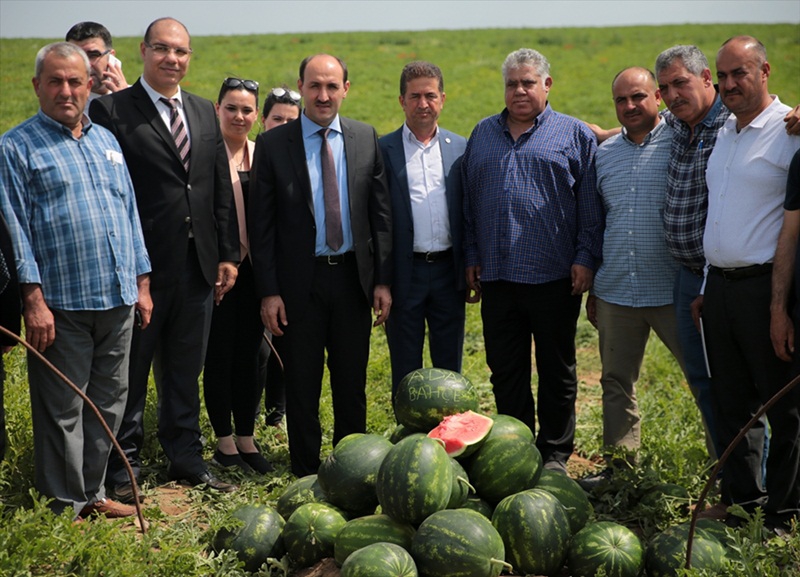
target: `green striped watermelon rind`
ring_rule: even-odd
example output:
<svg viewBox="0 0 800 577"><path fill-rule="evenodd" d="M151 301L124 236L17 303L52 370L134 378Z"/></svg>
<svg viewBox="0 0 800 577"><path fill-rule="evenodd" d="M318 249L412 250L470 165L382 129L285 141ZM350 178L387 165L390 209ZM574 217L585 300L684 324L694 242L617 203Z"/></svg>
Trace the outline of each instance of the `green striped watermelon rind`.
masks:
<svg viewBox="0 0 800 577"><path fill-rule="evenodd" d="M648 545L645 554L645 566L648 577L673 577L678 569L685 566L686 549L688 539L689 523L687 522L669 528L652 539ZM692 549L692 568L703 569L710 571L720 571L726 563L727 553L725 547L717 538L715 534L700 527L696 527Z"/></svg>
<svg viewBox="0 0 800 577"><path fill-rule="evenodd" d="M505 553L503 541L491 522L478 512L466 509L449 509L434 513L421 523L412 541L411 553L416 563L420 574L426 577L498 577L504 569L512 570L511 565L504 561Z"/></svg>
<svg viewBox="0 0 800 577"><path fill-rule="evenodd" d="M410 550L412 540L415 530L410 524L398 521L385 514L375 514L353 519L347 522L336 537L334 547L334 558L337 564L341 566L352 553L368 545L381 542L394 544L406 550Z"/></svg>
<svg viewBox="0 0 800 577"><path fill-rule="evenodd" d="M288 519L295 510L304 504L312 502L326 502L326 498L324 492L319 484L318 479L316 474L312 474L297 479L290 483L278 499L276 506L277 511L284 519Z"/></svg>
<svg viewBox="0 0 800 577"><path fill-rule="evenodd" d="M535 488L542 489L554 495L563 506L569 518L571 531L574 535L585 526L593 512L593 507L586 493L575 480L561 473L543 469Z"/></svg>
<svg viewBox="0 0 800 577"><path fill-rule="evenodd" d="M344 563L341 570L341 577L419 577L415 562L409 553L403 548L392 543L378 542L364 547L352 553Z"/></svg>
<svg viewBox="0 0 800 577"><path fill-rule="evenodd" d="M353 433L341 439L320 466L318 472L318 481L328 502L346 511L359 515L373 513L378 503L375 486L378 470L383 460L393 446L390 441L379 435L371 434Z"/></svg>
<svg viewBox="0 0 800 577"><path fill-rule="evenodd" d="M461 464L455 459L451 457L449 462L453 469L453 474L451 495L446 508L451 509L461 508L466 502L470 494L476 493L474 487L470 484L468 475Z"/></svg>
<svg viewBox="0 0 800 577"><path fill-rule="evenodd" d="M417 525L432 513L446 508L449 501L452 488L452 468L450 460L440 442L429 438L423 434L417 433L403 439L390 450L379 469L376 482L376 490L382 513L387 514L397 520Z"/></svg>
<svg viewBox="0 0 800 577"><path fill-rule="evenodd" d="M491 433L477 451L465 463L465 468L469 476L470 482L479 496L491 504L496 504L509 495L534 487L539 478L543 463L541 455L537 448L524 437L511 434L498 436Z"/></svg>
<svg viewBox="0 0 800 577"><path fill-rule="evenodd" d="M525 574L550 575L557 572L563 567L568 551L571 535L567 513L556 497L549 493L540 489L531 489L508 496L497 505L492 516L492 523L502 538L505 546L506 559L516 570Z"/></svg>
<svg viewBox="0 0 800 577"><path fill-rule="evenodd" d="M571 577L594 577L602 566L607 577L638 577L644 566L644 551L640 540L631 530L624 526L610 521L600 521L587 525L574 535L569 549L567 563Z"/></svg>
<svg viewBox="0 0 800 577"><path fill-rule="evenodd" d="M298 508L286 521L283 531L283 539L286 550L297 567L309 567L324 558L333 556L336 536L346 523L345 517L334 507L326 504L318 503L307 503Z"/></svg>
<svg viewBox="0 0 800 577"><path fill-rule="evenodd" d="M467 499L463 506L461 508L473 510L484 516L490 521L493 513L493 507L488 503L476 495L470 495Z"/></svg>
<svg viewBox="0 0 800 577"><path fill-rule="evenodd" d="M285 524L284 520L276 510L266 505L256 504L241 505L230 514L237 522L235 527L223 528L218 531L213 540L213 549L218 552L224 549L235 550L238 558L244 563L246 571L254 572L269 558L280 558L283 554L282 532Z"/></svg>
<svg viewBox="0 0 800 577"><path fill-rule="evenodd" d="M399 383L394 402L394 410L397 422L415 431L427 433L436 426L447 416L471 410L479 411L479 398L478 391L468 379L457 372L436 368L422 368L409 373Z"/></svg>

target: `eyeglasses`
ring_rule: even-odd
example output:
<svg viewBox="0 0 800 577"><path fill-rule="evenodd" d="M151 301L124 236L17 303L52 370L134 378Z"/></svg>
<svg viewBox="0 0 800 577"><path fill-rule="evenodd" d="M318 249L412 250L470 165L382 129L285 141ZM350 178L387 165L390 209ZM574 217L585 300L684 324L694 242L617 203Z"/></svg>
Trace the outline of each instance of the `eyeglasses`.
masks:
<svg viewBox="0 0 800 577"><path fill-rule="evenodd" d="M223 80L223 85L227 87L232 89L236 89L242 86L246 89L257 94L258 94L259 83L253 80L228 77Z"/></svg>
<svg viewBox="0 0 800 577"><path fill-rule="evenodd" d="M287 90L282 87L276 87L271 90L270 94L276 97L276 98L280 98L288 94L289 98L295 102L299 103L301 99L301 95L297 92L293 90Z"/></svg>
<svg viewBox="0 0 800 577"><path fill-rule="evenodd" d="M90 62L93 62L102 57L110 53L112 49L108 49L102 52L96 50L86 51L86 55Z"/></svg>
<svg viewBox="0 0 800 577"><path fill-rule="evenodd" d="M173 47L163 44L151 44L144 42L145 46L153 50L158 56L167 56L173 51L177 59L182 59L188 58L192 54L193 50L189 48L181 47Z"/></svg>

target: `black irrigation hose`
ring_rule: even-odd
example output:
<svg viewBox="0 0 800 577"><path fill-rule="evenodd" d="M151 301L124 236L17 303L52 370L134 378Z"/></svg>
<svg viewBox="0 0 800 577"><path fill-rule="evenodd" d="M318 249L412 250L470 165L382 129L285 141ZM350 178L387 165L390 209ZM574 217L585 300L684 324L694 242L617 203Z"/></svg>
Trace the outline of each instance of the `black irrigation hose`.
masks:
<svg viewBox="0 0 800 577"><path fill-rule="evenodd" d="M73 383L58 369L39 352L23 339L14 333L0 325L0 333L11 337L22 345L68 385L93 411L125 465L132 486L134 503L142 534L146 534L146 523L143 517L139 500L139 492L134 473L125 455L111 430L95 405L84 392Z"/></svg>
<svg viewBox="0 0 800 577"><path fill-rule="evenodd" d="M711 473L707 481L692 513L688 536L685 568L691 568L691 564L692 548L698 513L701 511L706 497L728 457L756 422L773 406L792 389L800 382L800 375L798 375L773 396L768 402L763 405L737 435L723 453Z"/></svg>

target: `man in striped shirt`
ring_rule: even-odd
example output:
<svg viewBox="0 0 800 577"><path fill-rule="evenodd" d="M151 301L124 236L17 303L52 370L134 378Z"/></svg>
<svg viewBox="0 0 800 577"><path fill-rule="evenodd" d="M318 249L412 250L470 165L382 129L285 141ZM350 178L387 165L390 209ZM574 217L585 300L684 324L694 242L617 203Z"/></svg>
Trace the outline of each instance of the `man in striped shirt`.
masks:
<svg viewBox="0 0 800 577"><path fill-rule="evenodd" d="M575 335L582 293L589 289L601 255L602 233L602 207L595 188L594 158L596 147L594 136L582 122L551 110L547 98L552 82L547 59L537 51L523 48L509 54L503 65L506 107L501 113L482 120L472 132L463 159L465 230L464 237L467 284L472 294L481 294L485 345L498 412L519 418L535 432L536 410L531 390L531 334L535 341L538 382L538 410L539 432L536 442L547 468L564 472L574 444L576 383Z"/></svg>
<svg viewBox="0 0 800 577"><path fill-rule="evenodd" d="M114 433L119 426L127 397L129 352L135 307L141 312L142 326L147 325L152 307L149 292L149 261L138 216L133 189L119 145L107 130L91 124L83 113L91 86L88 58L81 48L66 42L47 45L38 52L33 83L40 105L39 113L6 133L0 141L0 208L11 232L22 298L27 341L88 395ZM68 509L76 519L95 513L116 518L135 514L135 508L106 499L104 487L105 472L112 442L84 402L31 353L28 359L28 367L34 437L35 487L47 497L56 514Z"/></svg>

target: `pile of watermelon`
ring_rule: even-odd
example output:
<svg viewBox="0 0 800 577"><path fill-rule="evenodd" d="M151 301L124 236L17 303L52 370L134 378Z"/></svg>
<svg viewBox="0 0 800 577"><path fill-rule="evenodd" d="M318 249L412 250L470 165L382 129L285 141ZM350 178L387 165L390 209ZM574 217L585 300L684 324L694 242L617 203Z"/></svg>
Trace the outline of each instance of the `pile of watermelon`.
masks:
<svg viewBox="0 0 800 577"><path fill-rule="evenodd" d="M214 543L216 550L233 549L251 572L269 558L287 553L294 568L312 566L324 558L333 556L344 577L497 577L503 572L524 575L560 575L566 566L573 577L594 576L601 568L608 577L637 577L644 567L645 557L639 538L627 528L612 522L589 522L593 509L584 491L570 477L543 469L542 460L529 427L513 417L498 415L492 418L479 414L477 390L462 374L438 369L420 369L409 374L399 385L394 408L399 425L390 438L364 433L342 438L316 474L294 481L279 499L275 510L263 504L234 514L241 524L224 530ZM649 575L659 577L675 574L681 531L675 530L652 544L646 555ZM707 527L695 542L696 558L721 558L720 550L707 548L712 532Z"/></svg>

